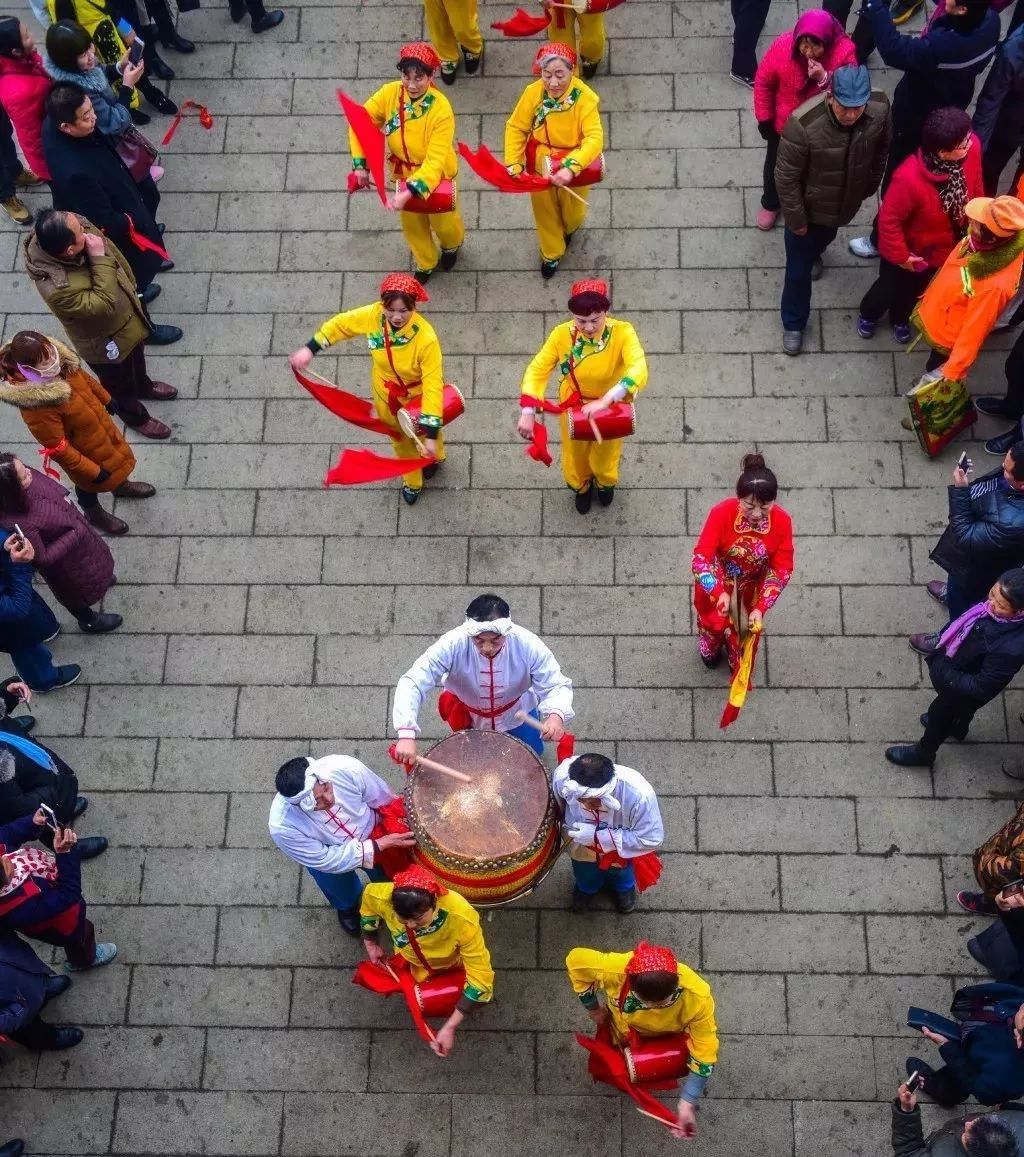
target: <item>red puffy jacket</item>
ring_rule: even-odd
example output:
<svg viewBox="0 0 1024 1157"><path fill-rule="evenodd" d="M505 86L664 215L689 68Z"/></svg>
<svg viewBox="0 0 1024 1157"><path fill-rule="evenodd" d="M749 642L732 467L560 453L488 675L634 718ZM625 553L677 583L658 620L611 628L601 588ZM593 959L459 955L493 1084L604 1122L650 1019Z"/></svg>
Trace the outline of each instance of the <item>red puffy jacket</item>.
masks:
<svg viewBox="0 0 1024 1157"><path fill-rule="evenodd" d="M776 132L781 133L787 119L796 108L824 90L808 77L806 60L795 52L796 30L781 35L772 42L756 69L754 89L754 113L758 122L772 121ZM820 63L829 75L843 65L856 65L856 52L853 41L842 32L828 47Z"/></svg>
<svg viewBox="0 0 1024 1157"><path fill-rule="evenodd" d="M53 82L45 70L38 52L24 60L0 56L0 104L11 120L28 167L38 176L48 179L50 175L45 159L41 141L41 127L45 115L44 102Z"/></svg>
<svg viewBox="0 0 1024 1157"><path fill-rule="evenodd" d="M882 200L878 224L880 254L890 263L901 265L913 254L926 260L930 269L940 268L962 234L956 232L941 203L940 186L949 178L925 168L922 152L918 150L916 154L904 160L896 169L891 183ZM976 135L972 134L972 145L963 163L968 199L984 195L982 176L982 148Z"/></svg>

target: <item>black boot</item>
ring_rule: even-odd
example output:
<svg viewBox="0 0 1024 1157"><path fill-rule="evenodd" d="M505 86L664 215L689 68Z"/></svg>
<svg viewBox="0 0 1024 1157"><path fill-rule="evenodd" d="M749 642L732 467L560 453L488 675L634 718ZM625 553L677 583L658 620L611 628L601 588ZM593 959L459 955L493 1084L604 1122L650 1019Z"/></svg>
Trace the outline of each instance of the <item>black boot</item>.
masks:
<svg viewBox="0 0 1024 1157"><path fill-rule="evenodd" d="M576 511L580 514L587 514L591 508L594 486L589 486L584 490L576 492L574 502Z"/></svg>
<svg viewBox="0 0 1024 1157"><path fill-rule="evenodd" d="M886 759L895 764L906 767L920 767L931 768L934 763L934 755L926 751L917 743L908 745L898 745L887 748L885 752Z"/></svg>
<svg viewBox="0 0 1024 1157"><path fill-rule="evenodd" d="M147 75L158 80L168 81L175 78L174 70L158 55L156 48L158 31L155 24L142 28L141 34L144 42L143 58Z"/></svg>
<svg viewBox="0 0 1024 1157"><path fill-rule="evenodd" d="M339 924L346 933L354 938L359 938L361 934L360 925L359 908L353 908L345 910L336 910L336 914Z"/></svg>
<svg viewBox="0 0 1024 1157"><path fill-rule="evenodd" d="M171 100L150 80L144 77L138 84L138 90L150 106L154 108L163 115L176 115L179 107Z"/></svg>
<svg viewBox="0 0 1024 1157"><path fill-rule="evenodd" d="M149 0L146 6L150 16L154 21L160 43L166 48L172 49L183 54L189 54L195 51L195 44L178 34L169 10L164 0Z"/></svg>
<svg viewBox="0 0 1024 1157"><path fill-rule="evenodd" d="M253 32L257 34L270 30L278 26L286 18L283 11L275 9L267 11L262 0L246 0L246 6L251 18L251 27Z"/></svg>

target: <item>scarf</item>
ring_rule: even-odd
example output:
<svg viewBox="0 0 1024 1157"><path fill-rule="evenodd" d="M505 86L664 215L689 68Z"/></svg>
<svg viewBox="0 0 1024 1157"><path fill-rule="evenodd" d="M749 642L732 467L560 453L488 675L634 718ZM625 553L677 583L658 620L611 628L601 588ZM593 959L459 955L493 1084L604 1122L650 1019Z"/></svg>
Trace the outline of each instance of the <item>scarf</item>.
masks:
<svg viewBox="0 0 1024 1157"><path fill-rule="evenodd" d="M998 622L1017 622L1024 621L1024 612L1005 618L992 615L986 601L977 604L970 608L945 628L940 637L937 649L944 650L948 658L953 658L975 625L987 615Z"/></svg>
<svg viewBox="0 0 1024 1157"><path fill-rule="evenodd" d="M935 173L945 175L949 178L938 186L938 190L942 207L949 218L954 230L955 235L959 236L963 231L966 223L965 208L968 198L968 191L962 161L942 160L935 154L928 154L923 158L926 168Z"/></svg>
<svg viewBox="0 0 1024 1157"><path fill-rule="evenodd" d="M6 746L21 754L42 768L56 774L59 770L50 755L41 747L25 737L16 735L5 730L0 732L0 748Z"/></svg>
<svg viewBox="0 0 1024 1157"><path fill-rule="evenodd" d="M53 883L57 878L57 863L52 853L36 847L23 847L9 853L8 862L11 878L0 890L0 897L7 896L21 887L30 876L38 877Z"/></svg>

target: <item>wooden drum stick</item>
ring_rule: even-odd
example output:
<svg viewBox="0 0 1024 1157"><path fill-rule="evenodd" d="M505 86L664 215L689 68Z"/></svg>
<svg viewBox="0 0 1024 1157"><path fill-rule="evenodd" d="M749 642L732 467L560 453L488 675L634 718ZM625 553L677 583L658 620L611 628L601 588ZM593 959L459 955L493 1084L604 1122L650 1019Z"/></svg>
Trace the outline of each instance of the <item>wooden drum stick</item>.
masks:
<svg viewBox="0 0 1024 1157"><path fill-rule="evenodd" d="M595 440L598 444L602 444L603 440L596 422L592 416L588 416L588 421Z"/></svg>
<svg viewBox="0 0 1024 1157"><path fill-rule="evenodd" d="M544 725L532 716L519 709L515 714L515 718L539 731L543 730Z"/></svg>
<svg viewBox="0 0 1024 1157"><path fill-rule="evenodd" d="M472 777L446 765L425 757L416 755L416 763L432 770L456 780L467 784L472 782Z"/></svg>

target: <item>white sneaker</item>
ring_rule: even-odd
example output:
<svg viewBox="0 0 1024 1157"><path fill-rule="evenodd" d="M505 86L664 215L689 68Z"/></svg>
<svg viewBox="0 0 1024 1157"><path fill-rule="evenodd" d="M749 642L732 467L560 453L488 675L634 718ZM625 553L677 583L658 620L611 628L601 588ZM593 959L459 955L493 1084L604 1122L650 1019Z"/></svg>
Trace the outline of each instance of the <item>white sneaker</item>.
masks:
<svg viewBox="0 0 1024 1157"><path fill-rule="evenodd" d="M850 240L848 246L849 250L857 257L865 259L871 259L879 257L879 251L872 243L869 237L855 237Z"/></svg>

